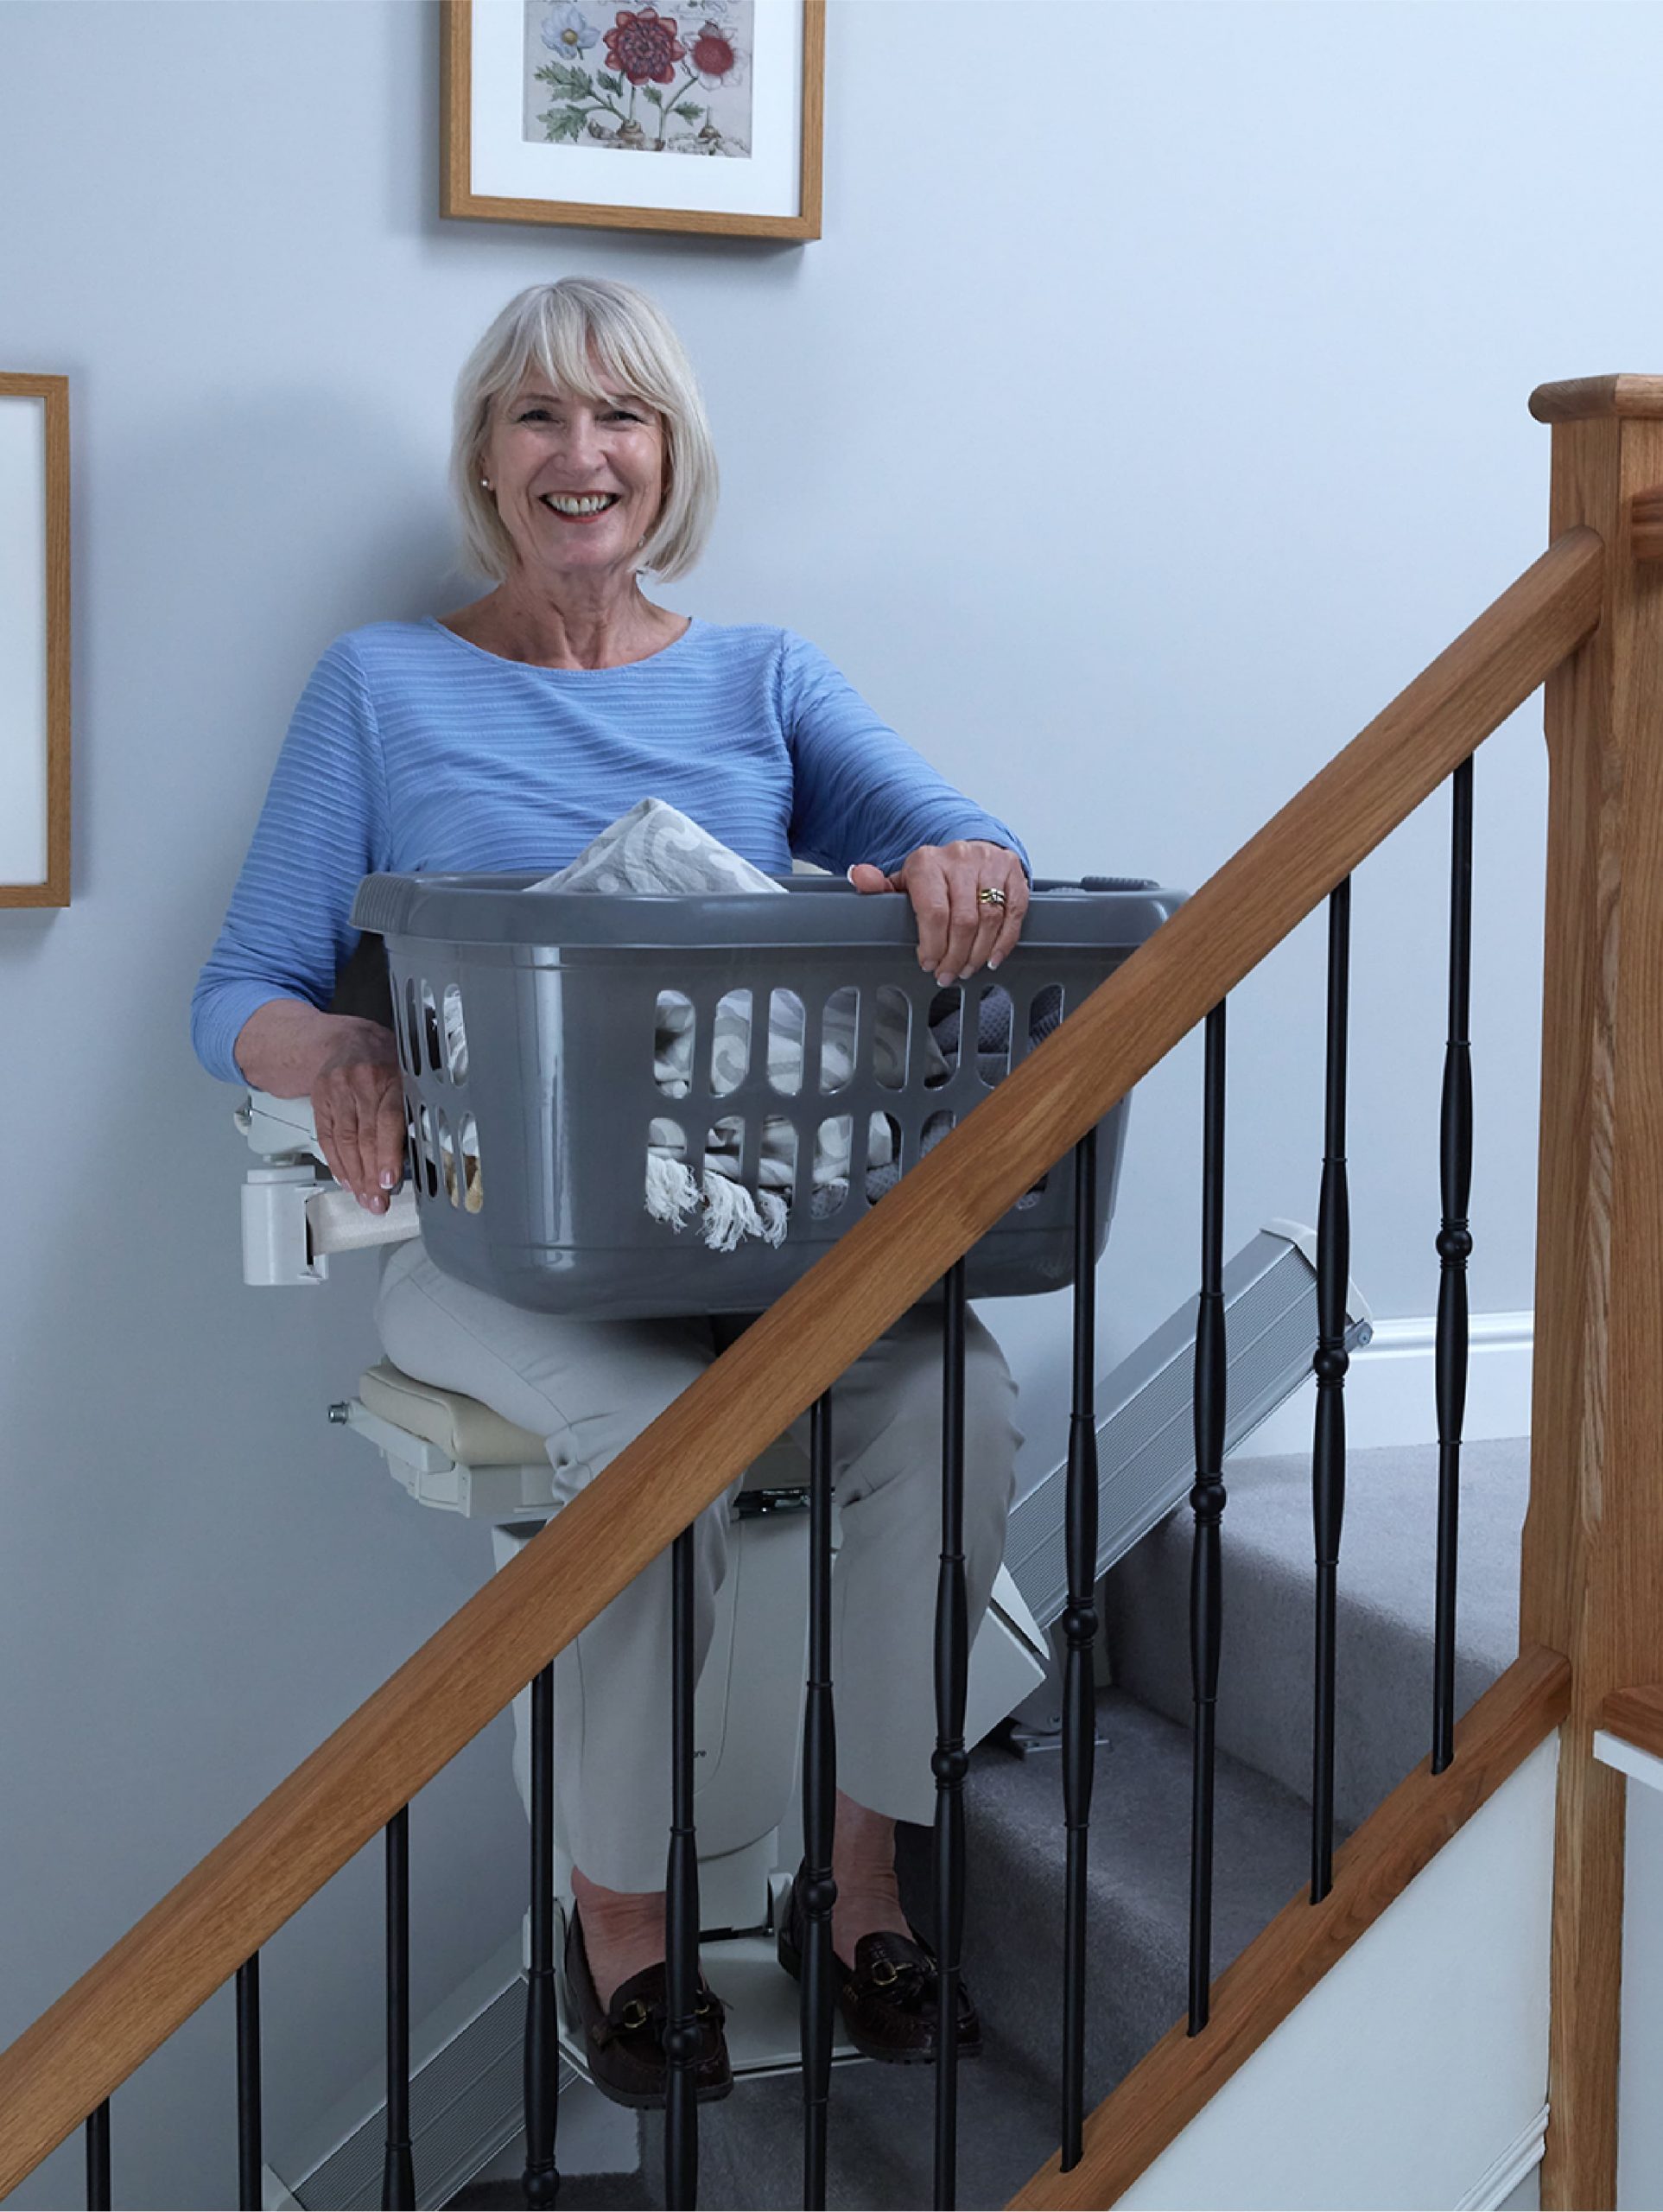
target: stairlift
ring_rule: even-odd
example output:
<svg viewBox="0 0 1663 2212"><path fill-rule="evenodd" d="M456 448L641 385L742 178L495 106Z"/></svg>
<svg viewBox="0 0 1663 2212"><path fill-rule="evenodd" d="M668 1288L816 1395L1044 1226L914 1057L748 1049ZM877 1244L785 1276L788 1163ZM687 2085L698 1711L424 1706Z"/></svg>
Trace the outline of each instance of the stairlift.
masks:
<svg viewBox="0 0 1663 2212"><path fill-rule="evenodd" d="M801 1854L798 1767L808 1616L809 1466L804 1453L787 1437L749 1468L733 1506L727 1573L717 1598L714 1636L695 1696L695 1798L702 1950L706 1972L730 2006L727 2043L735 2075L794 2069L799 2062L798 1989L777 1967L774 1921ZM470 1397L416 1381L384 1359L362 1375L358 1397L329 1407L329 1418L380 1450L389 1471L417 1503L487 1523L498 1568L541 1531L553 1512L552 1473L542 1440ZM249 1171L243 1198L244 1281L264 1286L325 1281L331 1254L401 1242L418 1233L415 1195L406 1182L384 1216L371 1215L328 1174L307 1100L281 1100L255 1090L236 1111L237 1124L264 1165ZM1004 1568L970 1655L965 1740L978 1741L1041 1688L1051 1656L1048 1639ZM571 1868L556 1802L555 1869L562 1956ZM562 2050L577 2072L587 2071L581 2034L562 2008ZM517 1711L516 1769L527 1756L525 1718Z"/></svg>
<svg viewBox="0 0 1663 2212"><path fill-rule="evenodd" d="M807 1623L807 1463L788 1438L752 1464L733 1503L728 1569L695 1701L696 1818L703 1965L728 2005L727 2042L735 2075L795 2071L799 2063L798 1989L778 1969L771 1932L801 1852L797 1774ZM498 1567L542 1530L552 1511L551 1471L541 1440L471 1398L416 1381L384 1359L362 1375L357 1397L329 1407L329 1419L371 1443L414 1501L488 1524ZM1003 1566L969 1662L965 1741L974 1745L1009 1718L1012 1748L1030 1755L1060 1747L1061 1673L1054 1634L1067 1597L1062 1560L1065 1461L1015 1499ZM418 1234L415 1195L407 1182L383 1216L370 1215L328 1173L308 1103L253 1091L236 1110L236 1122L263 1163L248 1172L242 1200L244 1281L263 1286L323 1282L336 1253L399 1242ZM420 2101L431 2110L416 2148L433 2202L477 2174L518 2132L523 1958L495 1958L413 2032L414 2067L467 2088ZM1188 1300L1097 1384L1101 1575L1187 1495L1194 1470L1190 1400L1195 1306ZM1226 1266L1223 1282L1229 1349L1226 1456L1310 1376L1316 1329L1314 1236L1298 1223L1269 1223ZM378 2201L380 2090L371 2078L340 2101L269 2176L267 2204L319 2207ZM562 1999L562 2110L580 2082L588 2100L570 2119L582 2126L633 2120L587 2088L582 2037ZM555 1873L561 1956L571 1874L556 1806ZM1347 1349L1367 1344L1373 1328L1354 1285L1347 1297ZM517 1714L516 1765L525 1758L526 1727Z"/></svg>

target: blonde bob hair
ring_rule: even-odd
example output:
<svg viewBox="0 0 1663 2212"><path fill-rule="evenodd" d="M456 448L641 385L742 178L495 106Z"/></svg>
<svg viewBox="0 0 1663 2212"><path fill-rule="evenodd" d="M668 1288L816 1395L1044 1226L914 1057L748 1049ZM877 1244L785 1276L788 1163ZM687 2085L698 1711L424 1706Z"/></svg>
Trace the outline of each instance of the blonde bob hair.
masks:
<svg viewBox="0 0 1663 2212"><path fill-rule="evenodd" d="M718 471L708 421L691 364L669 321L651 299L628 285L600 278L576 276L530 287L513 298L492 323L467 360L456 385L451 484L461 512L466 550L479 570L499 583L517 559L514 545L480 480L483 454L497 403L513 393L533 368L551 379L557 390L595 402L625 391L649 404L663 418L665 441L665 489L658 514L639 551L639 566L668 579L690 569L705 547L718 499Z"/></svg>

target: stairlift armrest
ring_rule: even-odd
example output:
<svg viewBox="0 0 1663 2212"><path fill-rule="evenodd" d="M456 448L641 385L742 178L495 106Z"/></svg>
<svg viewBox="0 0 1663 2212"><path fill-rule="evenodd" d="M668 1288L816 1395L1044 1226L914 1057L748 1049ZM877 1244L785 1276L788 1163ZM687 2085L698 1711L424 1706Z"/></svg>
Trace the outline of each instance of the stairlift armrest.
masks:
<svg viewBox="0 0 1663 2212"><path fill-rule="evenodd" d="M317 1135L314 1114L309 1098L282 1098L251 1087L233 1111L233 1121L253 1150L272 1163L297 1165L308 1159L327 1168L327 1163Z"/></svg>
<svg viewBox="0 0 1663 2212"><path fill-rule="evenodd" d="M406 1241L420 1233L415 1191L407 1184L393 1195L384 1215L368 1214L352 1196L314 1166L286 1165L250 1170L243 1189L242 1212L244 1282L260 1287L326 1281L330 1254Z"/></svg>
<svg viewBox="0 0 1663 2212"><path fill-rule="evenodd" d="M416 1197L408 1181L393 1195L384 1214L371 1214L333 1179L323 1159L308 1099L282 1099L253 1089L232 1112L237 1127L267 1164L250 1171L244 1185L242 1211L244 1282L263 1287L326 1281L330 1254L402 1242L420 1234Z"/></svg>
<svg viewBox="0 0 1663 2212"><path fill-rule="evenodd" d="M407 1241L421 1233L414 1186L407 1180L389 1198L386 1213L377 1215L365 1211L352 1192L330 1179L305 1201L305 1211L313 1252L321 1255Z"/></svg>

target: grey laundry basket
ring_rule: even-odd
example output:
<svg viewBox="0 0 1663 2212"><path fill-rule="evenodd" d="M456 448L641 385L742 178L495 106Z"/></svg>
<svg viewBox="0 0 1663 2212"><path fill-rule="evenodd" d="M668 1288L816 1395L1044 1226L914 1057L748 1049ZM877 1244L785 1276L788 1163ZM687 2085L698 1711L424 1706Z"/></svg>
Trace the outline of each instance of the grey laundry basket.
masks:
<svg viewBox="0 0 1663 2212"><path fill-rule="evenodd" d="M791 1284L876 1201L865 1157L873 1116L887 1116L903 1172L1044 1033L1075 1007L1180 904L1182 893L1113 879L1037 886L1019 949L998 972L943 993L917 963L915 919L904 898L860 895L835 879L787 878L788 898L531 893L530 874L369 875L359 887L352 922L385 938L405 1095L410 1166L425 1248L441 1269L523 1307L613 1318L761 1311ZM667 1119L685 1134L687 1162L696 1171L713 1125L739 1123L742 1180L752 1182L764 1122L795 1133L796 1166L785 1239L713 1252L694 1223L678 1230L645 1211L649 1124ZM968 1259L971 1296L1023 1294L1057 1287L1071 1277L1071 1177L1053 1171L980 1241ZM686 1096L665 1096L654 1069L661 993L691 1003L695 1038L692 1079ZM743 1078L726 1090L714 1087L709 1040L719 1001L748 992L752 1046ZM815 1135L822 1121L849 1116L850 1172L841 1204L812 1188ZM803 1047L795 1090L782 1088L764 1044L778 992L802 1006ZM822 1031L829 999L854 1014L853 1071L839 1088L823 1090ZM1102 1123L1097 1248L1107 1239L1125 1135L1126 1102ZM905 1039L901 1065L874 1065L874 1028ZM978 1051L958 1052L955 1033L966 1017L976 1025ZM1009 1052L986 1049L1002 1033Z"/></svg>

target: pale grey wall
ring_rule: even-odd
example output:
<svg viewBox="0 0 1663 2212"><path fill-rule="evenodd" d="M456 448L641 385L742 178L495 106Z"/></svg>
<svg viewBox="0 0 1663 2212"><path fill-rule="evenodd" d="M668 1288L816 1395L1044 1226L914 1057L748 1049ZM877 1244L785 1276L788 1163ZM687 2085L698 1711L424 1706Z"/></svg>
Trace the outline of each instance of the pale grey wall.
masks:
<svg viewBox="0 0 1663 2212"><path fill-rule="evenodd" d="M345 1262L327 1291L257 1294L238 1283L236 1191L246 1155L185 1041L186 1001L228 895L285 720L314 655L342 627L457 603L441 477L450 379L479 327L524 283L571 270L613 271L655 289L682 327L708 384L727 480L717 543L674 604L805 630L944 768L1021 826L1044 870L1137 870L1195 884L1535 555L1544 533L1547 438L1524 410L1538 379L1663 362L1651 267L1659 11L1602 4L1125 6L1105 0L834 0L829 30L826 238L803 250L441 222L437 216L437 11L424 0L0 1L0 367L67 371L74 380L75 904L60 915L0 914L0 995L8 1045L0 1729L1 2038L33 2017L484 1577L484 1536L403 1505L368 1453L322 1424L368 1356L371 1261ZM1383 1314L1431 1304L1442 831L1419 822L1356 886L1355 1274ZM1477 1305L1528 1305L1541 784L1538 723L1527 715L1481 766ZM1237 1001L1231 1232L1316 1205L1321 938L1307 930ZM375 2049L378 1870L358 1863L270 1948L269 2109L275 2139ZM499 1740L424 1795L415 1818L418 2005L447 1987L514 1924L524 1838ZM1105 1333L1122 1345L1194 1286L1196 1052L1187 1047L1139 1100ZM117 2101L118 2190L129 2203L223 2203L231 2169L230 2012L222 1997ZM1062 1313L1048 1306L999 1313L1048 1440ZM76 2155L65 2152L16 2202L75 2202Z"/></svg>

